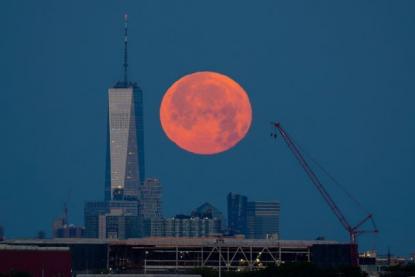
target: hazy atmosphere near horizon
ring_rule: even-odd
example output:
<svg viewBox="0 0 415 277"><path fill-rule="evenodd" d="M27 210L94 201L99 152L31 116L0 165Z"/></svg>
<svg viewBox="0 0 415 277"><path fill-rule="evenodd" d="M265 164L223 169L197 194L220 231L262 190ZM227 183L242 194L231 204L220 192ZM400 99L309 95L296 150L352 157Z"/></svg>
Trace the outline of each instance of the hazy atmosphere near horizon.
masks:
<svg viewBox="0 0 415 277"><path fill-rule="evenodd" d="M0 222L9 238L32 237L41 229L50 234L52 220L62 214L64 202L68 202L70 222L82 225L84 202L91 200L102 200L104 196L105 161L107 128L108 89L122 78L123 48L123 15L128 12L129 28L129 77L143 89L146 175L160 178L163 189L163 213L166 217L188 212L205 202L210 202L226 215L226 195L230 192L240 193L253 200L278 200L281 204L281 239L314 239L320 236L333 240L348 241L347 234L297 162L281 137L272 140L270 122L278 120L301 147L328 170L368 211L373 212L380 234L360 236L359 240L361 249L377 248L379 252L407 255L415 251L415 223L413 219L415 186L415 1L184 1L49 1L0 1L0 79L1 167ZM196 71L215 71L231 77L245 89L252 106L252 124L246 136L230 150L214 155L197 155L184 151L167 138L160 124L159 110L163 95L174 82L185 75ZM366 215L336 186L323 176L322 181L351 222L356 223Z"/></svg>

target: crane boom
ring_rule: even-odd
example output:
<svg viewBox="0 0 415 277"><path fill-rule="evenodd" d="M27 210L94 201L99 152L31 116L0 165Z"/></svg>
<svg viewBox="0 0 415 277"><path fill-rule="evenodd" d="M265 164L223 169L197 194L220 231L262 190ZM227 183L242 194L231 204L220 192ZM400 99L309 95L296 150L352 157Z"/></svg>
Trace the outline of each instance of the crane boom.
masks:
<svg viewBox="0 0 415 277"><path fill-rule="evenodd" d="M349 232L353 229L348 222L346 218L322 184L317 176L313 171L304 158L302 154L297 147L285 130L282 127L280 123L275 123L275 127L277 128L287 145L294 155L308 176L312 182L316 187L324 199L336 216L345 229Z"/></svg>
<svg viewBox="0 0 415 277"><path fill-rule="evenodd" d="M273 124L274 128L278 130L287 145L304 170L311 181L315 186L322 196L325 201L328 205L349 235L352 248L351 253L352 263L357 265L357 248L353 248L353 245L357 245L357 235L365 233L378 233L376 225L373 219L373 215L369 213L366 217L365 217L357 224L353 227L348 221L343 213L332 198L323 185L318 177L311 168L303 156L300 150L279 122L275 122L271 124ZM373 226L373 230L361 230L358 228L370 220ZM274 135L276 138L276 132Z"/></svg>

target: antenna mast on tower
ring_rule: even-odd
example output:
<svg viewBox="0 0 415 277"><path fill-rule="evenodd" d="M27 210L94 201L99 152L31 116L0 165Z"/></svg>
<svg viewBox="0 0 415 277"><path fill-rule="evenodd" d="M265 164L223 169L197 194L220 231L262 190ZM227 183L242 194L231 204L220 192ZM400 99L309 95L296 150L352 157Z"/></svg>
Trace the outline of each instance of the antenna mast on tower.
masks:
<svg viewBox="0 0 415 277"><path fill-rule="evenodd" d="M128 86L128 77L127 73L128 65L128 14L124 14L124 65L123 63L124 71L124 82L125 86Z"/></svg>

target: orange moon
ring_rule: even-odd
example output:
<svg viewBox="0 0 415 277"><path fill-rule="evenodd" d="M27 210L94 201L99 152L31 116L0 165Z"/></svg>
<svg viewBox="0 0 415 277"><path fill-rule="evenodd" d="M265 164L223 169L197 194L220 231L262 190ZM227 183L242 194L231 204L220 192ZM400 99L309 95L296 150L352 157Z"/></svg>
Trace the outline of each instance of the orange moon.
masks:
<svg viewBox="0 0 415 277"><path fill-rule="evenodd" d="M247 133L250 127L252 119L252 111L250 102L247 94L243 88L236 82L227 76L214 72L209 72L196 72L185 76L176 81L166 92L162 100L160 110L160 118L162 127L168 138L181 148L193 153L206 155L215 154L226 151L236 145Z"/></svg>

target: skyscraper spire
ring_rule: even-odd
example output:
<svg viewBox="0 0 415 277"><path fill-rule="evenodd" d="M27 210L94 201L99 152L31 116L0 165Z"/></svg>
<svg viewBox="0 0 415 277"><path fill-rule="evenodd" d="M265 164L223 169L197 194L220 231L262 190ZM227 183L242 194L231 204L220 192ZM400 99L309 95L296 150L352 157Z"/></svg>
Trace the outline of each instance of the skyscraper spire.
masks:
<svg viewBox="0 0 415 277"><path fill-rule="evenodd" d="M128 85L128 74L127 76L128 70L128 14L124 14L124 65L123 63L124 71L124 83L127 88Z"/></svg>

